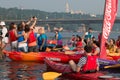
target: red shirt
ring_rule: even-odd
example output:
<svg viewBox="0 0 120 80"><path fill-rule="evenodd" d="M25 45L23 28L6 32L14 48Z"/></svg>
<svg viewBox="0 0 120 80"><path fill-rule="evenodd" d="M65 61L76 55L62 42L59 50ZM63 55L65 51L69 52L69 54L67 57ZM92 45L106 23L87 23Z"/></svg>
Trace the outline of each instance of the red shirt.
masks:
<svg viewBox="0 0 120 80"><path fill-rule="evenodd" d="M37 40L36 39L34 32L32 32L34 31L30 32L28 40L28 43L31 43Z"/></svg>
<svg viewBox="0 0 120 80"><path fill-rule="evenodd" d="M15 34L14 30L10 30L9 33L10 38L9 36L10 42L12 42L17 40L17 38Z"/></svg>

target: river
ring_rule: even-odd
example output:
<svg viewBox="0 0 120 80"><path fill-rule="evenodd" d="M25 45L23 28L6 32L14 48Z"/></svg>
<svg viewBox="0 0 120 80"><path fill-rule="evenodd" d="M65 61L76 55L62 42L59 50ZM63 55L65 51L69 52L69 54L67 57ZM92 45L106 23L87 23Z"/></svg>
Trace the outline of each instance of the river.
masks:
<svg viewBox="0 0 120 80"><path fill-rule="evenodd" d="M8 58L7 57L5 61L1 61L0 64L0 80L43 80L42 77L42 72L43 74L46 70L47 72L46 65L44 63L34 62L20 62L12 61ZM63 37L64 39L64 43L68 41L67 40L74 34L75 35L82 35L82 33L65 32L64 32L62 32ZM117 39L117 35L118 37L119 33L112 33L110 36L110 38L114 38ZM54 33L46 33L50 40L53 36L54 34ZM63 77L64 78L58 78L55 80L70 80L72 79L67 79ZM96 32L95 31L94 35L97 39L97 35L100 34ZM113 73L112 73L113 75L120 76L120 75L118 72L117 74Z"/></svg>

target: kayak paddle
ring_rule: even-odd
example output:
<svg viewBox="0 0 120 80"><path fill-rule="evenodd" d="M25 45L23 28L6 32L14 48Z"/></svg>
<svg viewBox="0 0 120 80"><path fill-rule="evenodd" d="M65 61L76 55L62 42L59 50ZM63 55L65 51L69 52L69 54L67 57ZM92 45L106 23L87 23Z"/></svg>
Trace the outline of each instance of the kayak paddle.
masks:
<svg viewBox="0 0 120 80"><path fill-rule="evenodd" d="M106 66L103 68L115 68L120 67L120 64L116 64L114 65Z"/></svg>
<svg viewBox="0 0 120 80"><path fill-rule="evenodd" d="M60 77L58 76L62 75L62 73L52 72L46 72L42 74L43 80L55 80L55 78Z"/></svg>

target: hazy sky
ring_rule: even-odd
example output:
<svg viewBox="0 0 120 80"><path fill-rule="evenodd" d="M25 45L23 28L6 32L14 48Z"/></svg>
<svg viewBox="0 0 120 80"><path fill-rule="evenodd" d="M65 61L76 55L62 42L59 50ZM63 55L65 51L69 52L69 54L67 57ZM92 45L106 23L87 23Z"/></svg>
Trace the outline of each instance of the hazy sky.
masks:
<svg viewBox="0 0 120 80"><path fill-rule="evenodd" d="M49 12L65 12L65 6L66 2L68 2L70 7L73 11L77 11L80 10L86 13L97 14L103 14L103 12L104 4L105 0L0 0L0 7L10 8L11 7L16 7L26 9L36 9ZM118 14L120 17L120 9L118 9ZM120 8L120 0L117 1L119 1L119 5L118 8Z"/></svg>

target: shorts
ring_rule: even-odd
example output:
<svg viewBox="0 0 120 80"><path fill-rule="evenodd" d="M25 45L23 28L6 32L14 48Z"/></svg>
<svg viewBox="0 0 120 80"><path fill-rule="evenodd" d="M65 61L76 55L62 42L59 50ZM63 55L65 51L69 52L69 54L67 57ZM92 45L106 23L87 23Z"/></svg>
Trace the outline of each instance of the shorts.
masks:
<svg viewBox="0 0 120 80"><path fill-rule="evenodd" d="M36 46L32 46L28 47L28 52L38 52L38 47Z"/></svg>
<svg viewBox="0 0 120 80"><path fill-rule="evenodd" d="M11 41L11 49L14 50L12 49L17 50L17 44L18 46L17 41L13 41L12 43Z"/></svg>
<svg viewBox="0 0 120 80"><path fill-rule="evenodd" d="M63 44L62 40L58 40L57 43L57 45L62 45Z"/></svg>
<svg viewBox="0 0 120 80"><path fill-rule="evenodd" d="M3 43L7 44L8 42L8 37L4 37L2 40Z"/></svg>
<svg viewBox="0 0 120 80"><path fill-rule="evenodd" d="M19 44L18 42L18 51L28 52L28 48L27 43L21 43Z"/></svg>

